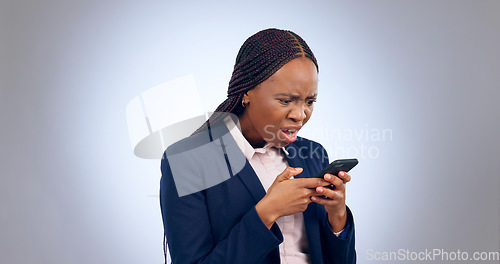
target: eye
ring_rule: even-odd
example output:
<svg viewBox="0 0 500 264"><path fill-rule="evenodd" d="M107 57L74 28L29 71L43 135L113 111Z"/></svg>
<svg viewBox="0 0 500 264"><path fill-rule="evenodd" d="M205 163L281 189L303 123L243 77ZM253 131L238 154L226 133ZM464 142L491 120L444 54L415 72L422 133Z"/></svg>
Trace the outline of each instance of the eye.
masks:
<svg viewBox="0 0 500 264"><path fill-rule="evenodd" d="M306 101L307 105L311 106L312 105L313 105L315 101L316 103L316 99L312 100L308 100Z"/></svg>
<svg viewBox="0 0 500 264"><path fill-rule="evenodd" d="M289 99L278 99L281 103L286 105L287 104L291 103L293 101Z"/></svg>

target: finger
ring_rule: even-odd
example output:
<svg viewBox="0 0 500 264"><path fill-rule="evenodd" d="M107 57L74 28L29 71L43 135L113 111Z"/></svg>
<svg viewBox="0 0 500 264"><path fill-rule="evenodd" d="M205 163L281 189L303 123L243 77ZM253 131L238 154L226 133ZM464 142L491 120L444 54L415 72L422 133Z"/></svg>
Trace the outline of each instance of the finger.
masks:
<svg viewBox="0 0 500 264"><path fill-rule="evenodd" d="M334 180L336 177L337 179L337 177L331 174L327 173L328 174L325 174L323 178L327 181L331 183L332 185Z"/></svg>
<svg viewBox="0 0 500 264"><path fill-rule="evenodd" d="M329 200L341 200L344 198L345 194L345 192L338 190L332 190L328 188L322 187L318 187L317 186L316 191L319 195L317 196L323 196Z"/></svg>
<svg viewBox="0 0 500 264"><path fill-rule="evenodd" d="M290 178L299 174L304 170L301 168L299 168L287 167L282 173L277 176L275 181L281 182L282 181L290 179Z"/></svg>
<svg viewBox="0 0 500 264"><path fill-rule="evenodd" d="M340 178L336 176L334 176L330 174L325 174L324 179L325 177L325 180L331 183L335 188L332 189L339 189L341 190L345 188L345 184L343 180Z"/></svg>
<svg viewBox="0 0 500 264"><path fill-rule="evenodd" d="M333 177L333 179L332 184L336 187L333 189L337 190L341 190L341 191L345 189L345 184L343 180L338 177Z"/></svg>
<svg viewBox="0 0 500 264"><path fill-rule="evenodd" d="M299 178L294 180L298 185L298 187L308 188L312 188L313 189L317 187L323 186L327 186L331 185L331 183L323 179L317 178Z"/></svg>
<svg viewBox="0 0 500 264"><path fill-rule="evenodd" d="M349 182L351 180L351 176L347 173L343 171L342 171L338 173L338 177L340 177L343 181L345 183Z"/></svg>
<svg viewBox="0 0 500 264"><path fill-rule="evenodd" d="M327 198L323 196L313 196L311 197L311 201L312 201L319 204L326 206L335 206L339 204L339 203L343 201L340 199L333 199Z"/></svg>

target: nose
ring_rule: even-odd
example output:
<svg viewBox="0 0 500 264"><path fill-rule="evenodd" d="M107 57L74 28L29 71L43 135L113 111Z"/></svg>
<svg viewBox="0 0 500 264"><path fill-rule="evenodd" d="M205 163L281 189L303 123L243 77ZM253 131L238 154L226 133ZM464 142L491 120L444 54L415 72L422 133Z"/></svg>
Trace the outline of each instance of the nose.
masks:
<svg viewBox="0 0 500 264"><path fill-rule="evenodd" d="M304 120L307 117L306 112L306 106L305 108L303 104L297 104L299 105L295 105L291 110L288 115L288 117L296 122L300 122Z"/></svg>

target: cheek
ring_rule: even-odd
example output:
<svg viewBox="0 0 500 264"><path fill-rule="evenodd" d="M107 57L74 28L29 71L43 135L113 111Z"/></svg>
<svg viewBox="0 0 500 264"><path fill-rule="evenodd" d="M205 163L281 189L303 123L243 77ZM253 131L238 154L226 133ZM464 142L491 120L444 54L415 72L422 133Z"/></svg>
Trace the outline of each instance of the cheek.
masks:
<svg viewBox="0 0 500 264"><path fill-rule="evenodd" d="M251 116L256 129L261 133L265 130L268 132L270 131L274 131L274 128L277 123L278 118L276 117L278 111L270 104L265 102L261 102L258 104L254 104L254 107L249 114Z"/></svg>
<svg viewBox="0 0 500 264"><path fill-rule="evenodd" d="M277 103L271 100L261 100L263 101L259 102L258 106L256 105L255 117L259 119L261 121L260 123L272 124L276 124L279 120L283 114L283 109L280 108L277 104Z"/></svg>
<svg viewBox="0 0 500 264"><path fill-rule="evenodd" d="M263 126L267 126L268 127L268 131L273 131L277 130L282 122L283 118L284 119L282 114L278 111L274 111L270 110L272 111L265 111L263 112L260 120L261 120L260 124Z"/></svg>
<svg viewBox="0 0 500 264"><path fill-rule="evenodd" d="M314 107L312 106L310 107L305 110L306 116L305 121L304 119L304 123L305 123L309 120L312 115Z"/></svg>

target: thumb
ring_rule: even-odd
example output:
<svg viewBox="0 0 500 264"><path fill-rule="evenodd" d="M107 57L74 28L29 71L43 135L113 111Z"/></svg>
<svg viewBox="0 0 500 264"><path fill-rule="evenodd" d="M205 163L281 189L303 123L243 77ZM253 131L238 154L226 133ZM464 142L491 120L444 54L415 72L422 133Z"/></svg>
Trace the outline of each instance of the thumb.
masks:
<svg viewBox="0 0 500 264"><path fill-rule="evenodd" d="M277 176L275 181L281 182L282 181L290 179L293 176L300 174L303 170L304 169L300 168L287 167L282 173Z"/></svg>

